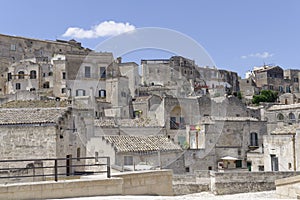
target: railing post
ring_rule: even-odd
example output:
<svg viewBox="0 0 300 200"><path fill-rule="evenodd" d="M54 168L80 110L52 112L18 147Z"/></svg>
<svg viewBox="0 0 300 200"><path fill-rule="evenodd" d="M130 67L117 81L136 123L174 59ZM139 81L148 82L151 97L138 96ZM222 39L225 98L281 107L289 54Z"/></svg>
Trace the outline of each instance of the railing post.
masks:
<svg viewBox="0 0 300 200"><path fill-rule="evenodd" d="M58 179L58 166L57 159L55 159L54 168L54 172L55 180L57 183Z"/></svg>
<svg viewBox="0 0 300 200"><path fill-rule="evenodd" d="M111 178L111 174L110 161L110 157L107 157L107 178Z"/></svg>

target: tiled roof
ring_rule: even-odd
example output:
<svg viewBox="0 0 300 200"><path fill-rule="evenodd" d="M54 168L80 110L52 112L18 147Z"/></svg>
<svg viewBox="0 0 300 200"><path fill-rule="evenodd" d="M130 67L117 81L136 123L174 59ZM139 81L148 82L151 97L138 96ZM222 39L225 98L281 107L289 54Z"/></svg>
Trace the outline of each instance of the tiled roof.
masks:
<svg viewBox="0 0 300 200"><path fill-rule="evenodd" d="M162 151L179 151L181 150L180 146L175 144L165 136L133 136L124 135L120 136L103 136L103 139L112 144L115 148L117 152L139 152Z"/></svg>
<svg viewBox="0 0 300 200"><path fill-rule="evenodd" d="M11 109L13 108L9 109L0 109L0 125L19 124L24 124L45 123L53 123L57 122L58 118L62 116L66 111L68 109L64 108L18 108Z"/></svg>
<svg viewBox="0 0 300 200"><path fill-rule="evenodd" d="M124 119L118 120L118 122L112 119L97 120L93 121L95 122L95 126L100 127L118 127L118 123L120 127L161 127L157 121L153 119L147 118L138 118L136 119Z"/></svg>
<svg viewBox="0 0 300 200"><path fill-rule="evenodd" d="M60 101L58 102L54 100L46 100L42 101L38 100L34 100L24 101L19 100L15 101L11 101L1 105L0 107L3 108L38 108L36 107L43 108L56 107L58 104L58 107L66 107L67 105L67 101Z"/></svg>

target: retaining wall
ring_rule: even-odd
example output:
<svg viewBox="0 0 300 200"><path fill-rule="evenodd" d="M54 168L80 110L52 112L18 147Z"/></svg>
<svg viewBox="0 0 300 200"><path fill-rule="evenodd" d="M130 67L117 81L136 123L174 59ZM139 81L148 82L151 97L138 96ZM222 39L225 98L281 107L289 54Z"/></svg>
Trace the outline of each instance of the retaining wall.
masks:
<svg viewBox="0 0 300 200"><path fill-rule="evenodd" d="M294 177L290 177L276 180L275 182L276 188L276 194L277 198L288 199L300 199L300 176L292 176Z"/></svg>
<svg viewBox="0 0 300 200"><path fill-rule="evenodd" d="M172 196L173 194L172 183L173 173L172 175L172 170L162 170L158 171L138 172L121 173L116 175L113 175L113 177L121 178L123 180L122 189L122 194L125 195L151 195Z"/></svg>
<svg viewBox="0 0 300 200"><path fill-rule="evenodd" d="M210 171L211 181L211 187L210 189L212 193L219 195L239 193L252 192L267 191L276 189L275 180L287 177L295 176L295 172L222 172L218 172ZM297 174L300 174L298 171Z"/></svg>
<svg viewBox="0 0 300 200"><path fill-rule="evenodd" d="M54 181L25 183L14 184L0 185L0 199L10 199L14 200L27 199L46 199L57 198L80 197L91 196L114 195L135 195L139 194L148 195L173 195L172 184L172 170L161 170L159 171L148 171L119 174L109 179L102 176L94 176L90 178L71 180L67 180L55 182Z"/></svg>

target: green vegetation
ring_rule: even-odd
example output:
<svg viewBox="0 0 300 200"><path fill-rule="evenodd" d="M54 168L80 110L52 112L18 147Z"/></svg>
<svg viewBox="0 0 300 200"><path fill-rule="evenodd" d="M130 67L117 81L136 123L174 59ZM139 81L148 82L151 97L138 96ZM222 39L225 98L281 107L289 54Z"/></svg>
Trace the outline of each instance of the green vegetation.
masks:
<svg viewBox="0 0 300 200"><path fill-rule="evenodd" d="M254 95L253 98L252 102L253 104L257 104L257 105L261 102L274 102L276 101L278 97L278 93L274 91L270 90L262 90L259 95Z"/></svg>
<svg viewBox="0 0 300 200"><path fill-rule="evenodd" d="M237 98L241 100L242 98L242 94L239 90L239 92L237 92Z"/></svg>

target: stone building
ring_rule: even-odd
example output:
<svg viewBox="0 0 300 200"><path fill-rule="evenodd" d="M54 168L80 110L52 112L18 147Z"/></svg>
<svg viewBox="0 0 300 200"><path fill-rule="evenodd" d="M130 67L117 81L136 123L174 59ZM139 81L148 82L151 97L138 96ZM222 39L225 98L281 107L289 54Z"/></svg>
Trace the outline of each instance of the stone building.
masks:
<svg viewBox="0 0 300 200"><path fill-rule="evenodd" d="M180 147L164 136L138 136L122 135L120 136L104 136L97 138L92 138L89 148L91 151L95 151L95 154L102 156L110 156L112 164L120 167L124 170L136 170L162 168L166 168L169 164L174 162L182 154L182 150Z"/></svg>
<svg viewBox="0 0 300 200"><path fill-rule="evenodd" d="M282 104L293 104L300 103L300 93L286 93L279 96L279 102Z"/></svg>
<svg viewBox="0 0 300 200"><path fill-rule="evenodd" d="M106 80L107 76L106 69L113 61L113 57L112 53L98 52L93 52L87 55L82 55L70 54L66 55L65 67L67 83L67 87L70 91L70 96L86 96L105 97L106 93ZM93 92L93 94L90 93Z"/></svg>
<svg viewBox="0 0 300 200"><path fill-rule="evenodd" d="M188 149L185 153L185 166L188 172L193 172L196 170L227 170L228 166L224 162L231 160L225 158L228 156L234 159L235 162L229 168L237 170L246 169L252 170L252 164L253 160L248 157L248 153L254 151L261 151L263 146L262 139L267 133L265 122L249 117L204 117L199 124L192 126L197 128L189 128L187 131L187 139Z"/></svg>
<svg viewBox="0 0 300 200"><path fill-rule="evenodd" d="M265 171L300 171L300 154L299 152L300 140L299 136L300 132L300 128L298 123L293 125L289 125L278 127L269 134L264 136L263 140L264 144L264 166Z"/></svg>
<svg viewBox="0 0 300 200"><path fill-rule="evenodd" d="M120 70L121 75L125 77L128 77L129 82L129 86L130 94L133 98L137 96L139 96L138 91L138 89L141 83L141 78L139 74L139 65L134 62L130 62L122 63L122 62L121 58L117 58L117 62Z"/></svg>
<svg viewBox="0 0 300 200"><path fill-rule="evenodd" d="M286 90L284 83L284 75L283 70L281 67L277 66L262 66L264 67L257 68L253 70L253 71L255 78L256 86L261 89L266 90L272 90L282 92L290 92Z"/></svg>
<svg viewBox="0 0 300 200"><path fill-rule="evenodd" d="M253 77L247 77L249 78L241 79L239 81L240 91L243 97L244 98L248 100L252 100L253 96L259 94L259 89L256 85L256 83Z"/></svg>
<svg viewBox="0 0 300 200"><path fill-rule="evenodd" d="M12 36L0 34L0 72L3 76L0 77L0 94L4 94L8 92L5 91L5 83L7 79L7 68L12 64L21 60L23 60L35 58L39 61L50 62L50 61L54 54L64 54L69 53L84 54L88 54L91 50L82 47L80 43L74 40L67 41L59 40L55 41L34 39L16 36Z"/></svg>
<svg viewBox="0 0 300 200"><path fill-rule="evenodd" d="M188 59L180 56L174 56L169 59L151 60L141 60L142 72L142 84L149 87L158 86L166 87L168 90L163 89L167 94L180 97L195 96L205 93L207 88L214 89L218 89L223 88L224 93L231 93L239 91L238 78L237 73L224 70L219 70L215 68L202 67L198 67L193 60Z"/></svg>
<svg viewBox="0 0 300 200"><path fill-rule="evenodd" d="M89 118L91 111L83 109L73 108L67 107L68 105L66 101L59 102L55 101L13 101L2 105L0 109L0 124L2 143L0 146L0 153L3 159L22 159L63 158L86 157L87 151L86 146L88 138L93 132L93 124L89 123L94 120L92 115L92 120ZM68 174L78 171L84 171L83 167L72 167L71 165L67 167ZM73 160L73 164L85 164L84 160L77 159ZM25 169L27 163L20 163L15 167L24 167ZM48 165L53 167L54 163L52 163L45 161L44 166ZM61 173L66 173L66 169L60 169ZM52 169L44 172L50 173ZM67 163L60 163L59 164L64 165Z"/></svg>
<svg viewBox="0 0 300 200"><path fill-rule="evenodd" d="M146 118L148 117L154 119L156 118L155 113L156 109L160 106L163 99L161 96L155 95L151 95L147 96L140 96L133 99L133 105L134 113L134 117L137 118L143 117Z"/></svg>
<svg viewBox="0 0 300 200"><path fill-rule="evenodd" d="M297 154L299 145L298 138L299 121L300 113L300 108L299 104L294 104L288 105L280 104L278 105L272 105L262 109L262 119L266 120L267 130L267 134L263 135L262 148L251 152L247 152L247 158L252 161L252 167L253 171L293 171L298 170L299 155Z"/></svg>
<svg viewBox="0 0 300 200"><path fill-rule="evenodd" d="M52 64L44 62L39 62L35 59L29 59L27 60L22 60L14 63L8 67L6 87L5 88L5 94L14 94L19 91L25 91L36 92L42 95L44 92L45 96L48 92L49 95L50 88L53 88L53 75Z"/></svg>
<svg viewBox="0 0 300 200"><path fill-rule="evenodd" d="M295 124L299 123L300 117L300 105L298 102L297 104L285 105L274 105L265 110L265 116L268 122L268 132L270 133L276 129L277 127L281 127L285 125L294 124Z"/></svg>
<svg viewBox="0 0 300 200"><path fill-rule="evenodd" d="M300 89L300 70L298 69L286 69L288 70L284 70L284 78L285 80L289 80L290 82L290 91L293 93L299 93Z"/></svg>

